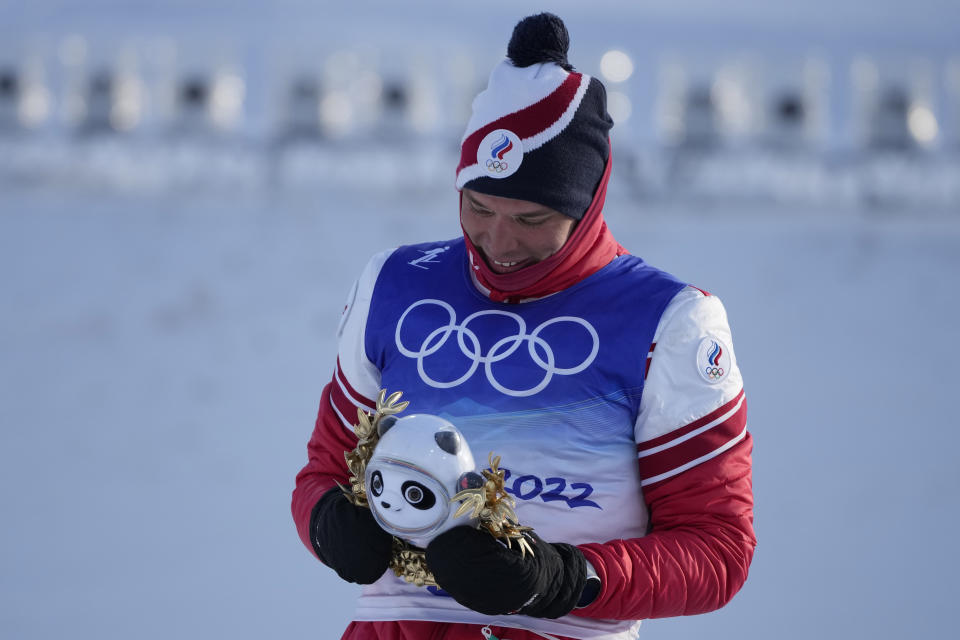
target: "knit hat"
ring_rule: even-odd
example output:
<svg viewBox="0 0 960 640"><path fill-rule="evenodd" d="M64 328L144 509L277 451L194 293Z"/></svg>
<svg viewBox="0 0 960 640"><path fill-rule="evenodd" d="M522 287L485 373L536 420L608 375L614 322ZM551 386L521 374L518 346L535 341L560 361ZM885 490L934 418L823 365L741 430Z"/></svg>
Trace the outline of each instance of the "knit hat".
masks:
<svg viewBox="0 0 960 640"><path fill-rule="evenodd" d="M475 98L471 117L461 144L461 155L456 178L457 190L467 188L485 194L537 202L579 221L591 202L604 171L609 153L608 133L613 123L606 109L606 91L600 80L574 71L567 59L569 35L561 19L549 12L522 19L514 29L508 48L508 56L493 69L486 89Z"/></svg>

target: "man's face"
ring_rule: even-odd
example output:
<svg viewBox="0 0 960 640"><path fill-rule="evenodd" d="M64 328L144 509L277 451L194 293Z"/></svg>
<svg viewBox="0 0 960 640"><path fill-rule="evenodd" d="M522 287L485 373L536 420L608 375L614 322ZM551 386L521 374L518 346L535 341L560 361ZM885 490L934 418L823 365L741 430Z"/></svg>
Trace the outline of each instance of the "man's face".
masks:
<svg viewBox="0 0 960 640"><path fill-rule="evenodd" d="M546 259L561 249L577 224L574 219L548 207L528 201L483 194L467 189L462 189L461 220L464 230L491 270L503 274L513 272Z"/></svg>

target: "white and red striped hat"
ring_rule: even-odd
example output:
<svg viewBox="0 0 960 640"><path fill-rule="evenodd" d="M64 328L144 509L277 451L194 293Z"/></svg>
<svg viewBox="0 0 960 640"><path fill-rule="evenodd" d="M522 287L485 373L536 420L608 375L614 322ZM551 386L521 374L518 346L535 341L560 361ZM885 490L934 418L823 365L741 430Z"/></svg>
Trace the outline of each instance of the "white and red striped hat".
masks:
<svg viewBox="0 0 960 640"><path fill-rule="evenodd" d="M486 89L475 98L471 117L461 144L461 153L456 180L457 190L468 188L485 194L537 202L579 220L590 204L604 171L609 155L608 133L613 123L606 109L606 91L600 80L577 72L566 60L569 38L563 21L553 14L543 13L520 20L515 28L508 47L508 57L493 69Z"/></svg>

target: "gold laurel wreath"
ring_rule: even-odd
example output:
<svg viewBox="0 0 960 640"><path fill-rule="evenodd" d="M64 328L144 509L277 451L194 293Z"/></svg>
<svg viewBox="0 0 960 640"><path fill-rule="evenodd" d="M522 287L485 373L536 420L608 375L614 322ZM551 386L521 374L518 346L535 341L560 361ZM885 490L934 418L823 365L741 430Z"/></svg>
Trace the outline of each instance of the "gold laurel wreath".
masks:
<svg viewBox="0 0 960 640"><path fill-rule="evenodd" d="M512 542L517 541L522 556L529 552L533 556L533 550L524 534L533 528L519 525L515 509L515 499L504 491L505 473L499 466L501 458L491 452L488 457L489 469L481 471L486 483L481 487L462 490L452 497L451 502L463 501L455 513L457 518L471 510L471 517L478 520L479 525L497 539L503 540L508 548L512 548Z"/></svg>
<svg viewBox="0 0 960 640"><path fill-rule="evenodd" d="M337 482L350 502L358 506L369 508L366 492L365 479L365 472L367 464L380 438L378 428L383 419L401 412L410 404L406 401L399 402L402 392L394 392L388 398L383 388L379 393L376 403L376 408L374 414L369 414L360 408L357 409L358 421L354 426L354 431L358 439L358 443L354 450L344 453L348 469L351 474L349 490Z"/></svg>
<svg viewBox="0 0 960 640"><path fill-rule="evenodd" d="M454 516L459 517L470 511L480 526L509 547L516 541L522 554L534 552L523 533L533 528L520 526L514 509L516 500L504 490L505 475L503 470L499 469L500 457L489 454L490 469L481 471L485 481L483 486L458 492L450 502L462 501ZM408 401L399 402L402 392L397 391L388 396L383 388L377 398L375 411L371 414L358 407L358 423L353 427L359 443L353 450L343 453L351 476L349 488L338 484L348 500L354 505L369 508L365 482L366 467L380 438L378 428L383 419L401 412L409 405ZM417 586L438 586L425 561L425 551L395 536L390 569L399 577Z"/></svg>

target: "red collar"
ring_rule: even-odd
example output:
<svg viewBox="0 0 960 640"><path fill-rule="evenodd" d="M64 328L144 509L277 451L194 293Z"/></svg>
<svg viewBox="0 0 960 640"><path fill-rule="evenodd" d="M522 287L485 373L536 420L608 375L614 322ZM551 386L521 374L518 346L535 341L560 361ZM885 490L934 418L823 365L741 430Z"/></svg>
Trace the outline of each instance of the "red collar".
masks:
<svg viewBox="0 0 960 640"><path fill-rule="evenodd" d="M467 235L464 235L471 271L476 281L492 301L514 303L547 296L567 288L601 269L617 256L628 252L615 241L603 218L602 211L611 169L612 153L608 158L606 166L592 202L563 247L557 253L538 263L508 274L499 274L491 270L479 254Z"/></svg>

